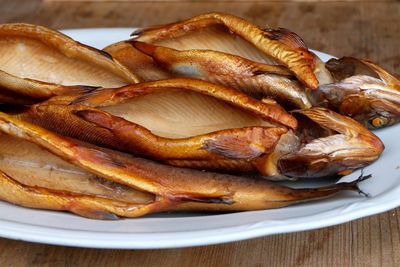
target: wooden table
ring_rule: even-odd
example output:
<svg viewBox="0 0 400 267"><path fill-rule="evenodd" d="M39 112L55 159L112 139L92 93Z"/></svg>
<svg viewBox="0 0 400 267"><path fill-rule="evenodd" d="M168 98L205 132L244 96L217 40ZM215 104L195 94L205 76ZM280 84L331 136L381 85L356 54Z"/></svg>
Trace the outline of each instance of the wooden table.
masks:
<svg viewBox="0 0 400 267"><path fill-rule="evenodd" d="M371 58L391 70L400 73L400 1L355 2L351 1L297 2L222 1L215 3L208 1L170 1L146 2L142 1L126 2L78 2L70 3L54 1L0 1L0 22L26 22L40 24L55 28L103 27L126 27L150 25L173 21L209 11L222 11L232 13L249 19L257 24L286 27L300 34L305 40L308 46L335 55L348 55ZM135 264L141 266L308 266L400 266L400 208L382 214L319 230L279 235L220 245L193 248L162 250L102 250L61 247L0 239L0 266L122 266Z"/></svg>

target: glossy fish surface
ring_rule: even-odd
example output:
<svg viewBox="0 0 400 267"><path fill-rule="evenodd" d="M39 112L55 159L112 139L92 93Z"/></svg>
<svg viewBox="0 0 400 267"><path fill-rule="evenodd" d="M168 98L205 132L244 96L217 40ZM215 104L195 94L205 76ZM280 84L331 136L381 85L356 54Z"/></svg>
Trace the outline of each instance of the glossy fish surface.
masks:
<svg viewBox="0 0 400 267"><path fill-rule="evenodd" d="M214 50L239 56L245 54L254 53L250 60L256 58L271 62L278 62L286 66L308 87L315 89L318 85L318 81L313 71L314 67L314 55L309 52L300 37L285 29L274 29L270 28L262 29L241 18L232 15L219 13L208 13L191 18L183 21L150 28L140 29L132 34L137 35L136 40L144 42L159 44L169 47L171 43L178 44L180 50L197 49L203 49ZM241 37L242 41L237 41L237 37ZM205 28L206 34L202 35ZM194 36L187 35L193 33ZM241 53L236 51L246 51ZM224 37L219 36L224 34Z"/></svg>
<svg viewBox="0 0 400 267"><path fill-rule="evenodd" d="M230 211L274 208L308 200L324 198L345 190L359 191L357 185L362 179L349 183L341 183L321 188L309 189L295 189L271 183L262 179L258 179L206 172L168 166L143 159L91 146L63 137L4 113L0 113L0 130L5 134L28 142L32 142L64 160L89 172L94 173L110 181L157 195L151 203L131 203L96 196L25 185L17 181L11 176L1 171L0 176L0 198L10 202L29 207L70 211L83 216L100 219L115 219L119 216L134 217L153 212L172 210L225 210Z"/></svg>
<svg viewBox="0 0 400 267"><path fill-rule="evenodd" d="M82 95L59 97L34 106L26 113L21 115L23 118L65 135L84 140L96 144L160 160L174 160L179 159L190 160L221 159L225 158L238 159L251 159L271 151L281 135L289 128L296 128L298 121L273 101L258 101L231 89L198 80L180 78L132 85L116 89L105 89ZM60 116L65 120L59 121Z"/></svg>
<svg viewBox="0 0 400 267"><path fill-rule="evenodd" d="M273 98L280 104L288 108L310 108L312 104L308 97L308 91L315 89L321 84L332 82L332 77L318 57L314 53L310 52L301 38L294 33L286 29L262 29L241 18L232 15L219 13L210 13L197 16L190 19L174 23L136 30L133 34L133 39L110 45L104 49L132 71L138 74L143 81L148 81L173 77L189 77L205 80L233 88L260 99L264 97Z"/></svg>
<svg viewBox="0 0 400 267"><path fill-rule="evenodd" d="M59 32L40 26L20 23L0 24L0 89L10 91L36 99L46 99L52 96L72 92L84 92L95 87L116 87L139 81L135 75L105 52L79 43Z"/></svg>
<svg viewBox="0 0 400 267"><path fill-rule="evenodd" d="M396 123L400 120L400 80L395 76L376 64L370 61L349 57L344 57L339 59L332 59L327 62L326 66L335 78L335 82L322 85L314 92L312 96L317 105L326 106L335 110L344 115L350 116L361 123L369 129L376 129L392 125Z"/></svg>
<svg viewBox="0 0 400 267"><path fill-rule="evenodd" d="M282 174L291 177L306 177L314 178L334 175L342 172L364 167L370 164L379 158L384 149L384 145L380 139L362 125L350 118L339 114L324 108L313 108L311 109L295 111L304 118L299 118L300 124L297 135L300 139L302 145L295 151L284 155L278 159L277 164L278 168Z"/></svg>

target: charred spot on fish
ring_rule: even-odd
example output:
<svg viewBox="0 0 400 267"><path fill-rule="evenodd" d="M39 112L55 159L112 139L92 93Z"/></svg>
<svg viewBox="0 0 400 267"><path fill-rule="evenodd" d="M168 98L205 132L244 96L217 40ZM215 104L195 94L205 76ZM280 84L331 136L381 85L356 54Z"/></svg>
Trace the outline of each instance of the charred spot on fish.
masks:
<svg viewBox="0 0 400 267"><path fill-rule="evenodd" d="M94 51L107 58L113 60L113 57L108 53L104 51L81 43L76 41L76 43L80 45L80 46L84 46L86 48L92 51Z"/></svg>
<svg viewBox="0 0 400 267"><path fill-rule="evenodd" d="M256 76L267 74L267 72L265 72L267 71L257 70L253 72L253 75Z"/></svg>
<svg viewBox="0 0 400 267"><path fill-rule="evenodd" d="M144 29L140 28L138 29L133 31L130 35L132 37L138 36L142 34L144 31Z"/></svg>
<svg viewBox="0 0 400 267"><path fill-rule="evenodd" d="M98 86L94 86L82 85L77 85L77 87L80 87L78 88L83 89L81 90L86 92L84 93L89 93L94 91L102 87Z"/></svg>
<svg viewBox="0 0 400 267"><path fill-rule="evenodd" d="M113 60L113 57L107 52L102 50L96 49L101 55L111 60Z"/></svg>
<svg viewBox="0 0 400 267"><path fill-rule="evenodd" d="M91 90L93 91L89 91L85 94L81 94L83 95L79 96L70 102L68 105L72 105L79 104L83 102L86 102L89 98L90 100L90 98L96 90L96 89ZM100 88L99 86L97 89Z"/></svg>
<svg viewBox="0 0 400 267"><path fill-rule="evenodd" d="M172 196L174 197L169 197L174 201L187 201L204 203L213 204L220 204L231 205L235 203L230 197L203 197L185 196Z"/></svg>
<svg viewBox="0 0 400 267"><path fill-rule="evenodd" d="M92 219L109 220L118 220L119 218L116 214L103 210L98 210L81 205L79 202L75 201L71 201L68 206L67 208L72 212L81 216Z"/></svg>

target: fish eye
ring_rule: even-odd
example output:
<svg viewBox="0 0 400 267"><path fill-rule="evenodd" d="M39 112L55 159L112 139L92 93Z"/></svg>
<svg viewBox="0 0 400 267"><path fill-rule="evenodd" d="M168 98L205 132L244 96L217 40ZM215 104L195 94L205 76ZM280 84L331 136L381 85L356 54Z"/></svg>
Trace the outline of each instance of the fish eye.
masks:
<svg viewBox="0 0 400 267"><path fill-rule="evenodd" d="M388 124L388 118L381 116L373 118L370 122L371 124L374 128L379 128L384 126Z"/></svg>

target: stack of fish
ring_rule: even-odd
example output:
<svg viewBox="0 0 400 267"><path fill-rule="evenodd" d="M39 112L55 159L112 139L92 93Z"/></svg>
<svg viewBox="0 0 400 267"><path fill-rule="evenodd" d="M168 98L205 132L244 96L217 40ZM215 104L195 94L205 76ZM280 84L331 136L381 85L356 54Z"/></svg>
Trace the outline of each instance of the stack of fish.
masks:
<svg viewBox="0 0 400 267"><path fill-rule="evenodd" d="M370 61L347 57L323 62L308 49L300 37L287 29L260 28L243 19L227 14L209 13L180 22L137 30L129 40L112 44L101 51L79 43L56 31L29 24L0 24L0 199L26 207L69 211L89 218L102 219L116 219L120 217L136 217L155 212L191 210L202 211L237 211L276 208L296 203L328 197L344 190L360 191L358 185L366 176L352 182L336 183L325 187L296 189L278 184L275 180L292 180L329 177L346 174L355 169L365 167L378 159L385 147L380 139L369 130L397 123L400 117L400 80Z"/></svg>

